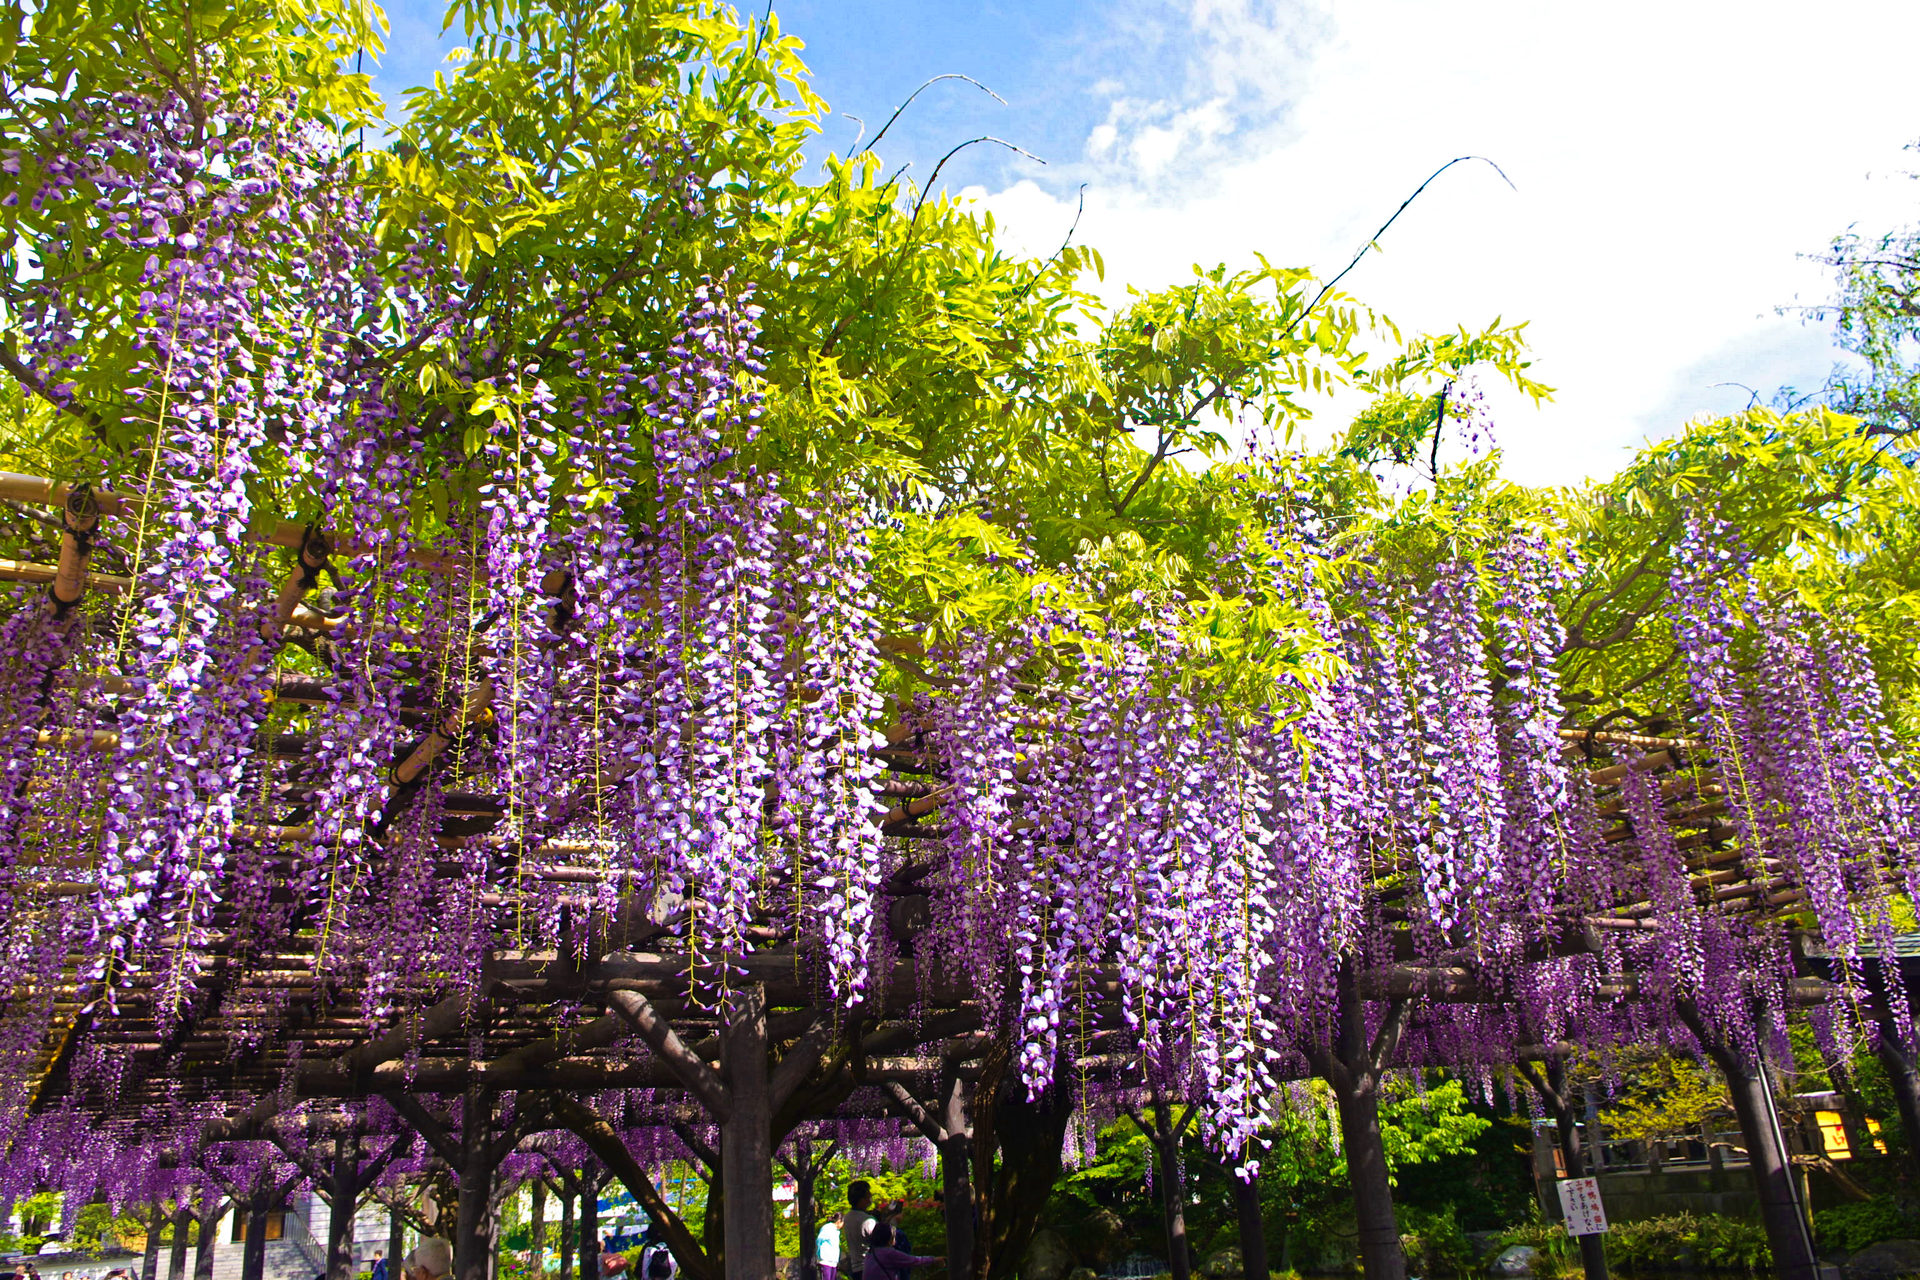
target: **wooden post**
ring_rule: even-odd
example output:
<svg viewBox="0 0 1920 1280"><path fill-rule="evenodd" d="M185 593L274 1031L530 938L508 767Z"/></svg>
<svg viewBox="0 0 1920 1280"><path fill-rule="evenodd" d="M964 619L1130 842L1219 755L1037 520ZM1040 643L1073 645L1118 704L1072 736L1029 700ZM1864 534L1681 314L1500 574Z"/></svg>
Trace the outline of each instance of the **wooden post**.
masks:
<svg viewBox="0 0 1920 1280"><path fill-rule="evenodd" d="M327 1280L353 1280L352 1223L360 1192L358 1172L360 1152L358 1131L336 1135L333 1156L325 1168L327 1200L329 1215L325 1259Z"/></svg>
<svg viewBox="0 0 1920 1280"><path fill-rule="evenodd" d="M956 1068L944 1072L939 1121L941 1136L937 1144L940 1163L948 1275L962 1278L970 1273L974 1246L974 1195L971 1176L972 1129L969 1113L969 1089Z"/></svg>
<svg viewBox="0 0 1920 1280"><path fill-rule="evenodd" d="M270 1177L263 1169L247 1201L242 1258L241 1280L264 1280L266 1220L272 1208Z"/></svg>
<svg viewBox="0 0 1920 1280"><path fill-rule="evenodd" d="M721 1070L716 1072L684 1043L669 1023L636 991L612 991L605 996L608 1008L628 1021L720 1126L720 1165L709 1185L706 1258L730 1280L768 1280L774 1269L772 1195L773 1117L819 1064L832 1032L828 1021L817 1015L773 1070L768 1065L769 1041L765 983L747 982L730 992L723 1003L719 1041Z"/></svg>
<svg viewBox="0 0 1920 1280"><path fill-rule="evenodd" d="M1189 1280L1191 1273L1191 1255L1184 1215L1186 1200L1184 1172L1180 1149L1185 1128L1198 1110L1190 1105L1176 1120L1168 1100L1157 1085L1152 1090L1151 1107L1144 1113L1133 1113L1134 1122L1149 1139L1154 1151L1170 1273L1174 1280Z"/></svg>
<svg viewBox="0 0 1920 1280"><path fill-rule="evenodd" d="M1264 1279L1270 1275L1258 1178L1243 1179L1229 1169L1227 1175L1234 1197L1240 1239L1244 1276Z"/></svg>
<svg viewBox="0 0 1920 1280"><path fill-rule="evenodd" d="M547 1186L544 1179L535 1177L530 1188L529 1271L535 1280L541 1280L544 1274L543 1266L545 1217Z"/></svg>
<svg viewBox="0 0 1920 1280"><path fill-rule="evenodd" d="M198 1230L192 1280L212 1280L214 1272L215 1250L219 1227L227 1204L217 1192L205 1189L202 1194L197 1222ZM235 1204L235 1212L239 1211Z"/></svg>
<svg viewBox="0 0 1920 1280"><path fill-rule="evenodd" d="M398 1207L397 1196L389 1205L389 1225L387 1246L388 1280L411 1280L402 1274L406 1247L406 1228Z"/></svg>
<svg viewBox="0 0 1920 1280"><path fill-rule="evenodd" d="M969 1085L961 1078L956 1061L949 1060L942 1074L937 1097L931 1106L922 1103L900 1082L887 1083L898 1109L935 1147L940 1160L947 1268L949 1276L964 1277L971 1275L975 1238L975 1193L971 1176L974 1133L969 1111Z"/></svg>
<svg viewBox="0 0 1920 1280"><path fill-rule="evenodd" d="M494 1173L497 1165L493 1150L493 1092L480 1082L468 1087L463 1103L458 1144L458 1179L457 1212L454 1246L454 1280L489 1280L489 1262L494 1244L494 1224L491 1209Z"/></svg>
<svg viewBox="0 0 1920 1280"><path fill-rule="evenodd" d="M1688 1002L1677 1007L1682 1019L1726 1079L1728 1090L1748 1151L1749 1165L1773 1259L1773 1273L1781 1280L1817 1280L1818 1270L1809 1223L1804 1215L1774 1103L1772 1086L1764 1060L1756 1062L1724 1037Z"/></svg>
<svg viewBox="0 0 1920 1280"><path fill-rule="evenodd" d="M1520 1071L1553 1117L1565 1178L1588 1177L1588 1167L1571 1093L1567 1085L1565 1060L1557 1056L1548 1058L1543 1070L1538 1064L1527 1062L1520 1063ZM1607 1280L1608 1272L1604 1251L1604 1236L1595 1234L1576 1237L1586 1280Z"/></svg>
<svg viewBox="0 0 1920 1280"><path fill-rule="evenodd" d="M162 1229L166 1216L158 1202L149 1207L146 1219L146 1234L141 1267L141 1280L158 1280L158 1265L162 1240Z"/></svg>
<svg viewBox="0 0 1920 1280"><path fill-rule="evenodd" d="M788 1166L796 1185L796 1220L799 1237L798 1256L800 1280L814 1280L817 1268L817 1207L815 1203L814 1188L818 1169L814 1163L811 1138L803 1137L796 1141L794 1162Z"/></svg>
<svg viewBox="0 0 1920 1280"><path fill-rule="evenodd" d="M1359 994L1355 967L1351 957L1343 961L1338 983L1337 1023L1329 1045L1311 1049L1309 1056L1317 1072L1327 1080L1336 1099L1358 1228L1358 1241L1365 1280L1406 1280L1406 1262L1398 1231L1379 1120L1378 1091L1384 1071L1391 1062L1406 1017L1407 996L1389 998L1387 1012L1374 1036L1367 1035L1366 1003Z"/></svg>
<svg viewBox="0 0 1920 1280"><path fill-rule="evenodd" d="M187 1251L193 1215L184 1195L177 1203L171 1219L171 1225L173 1234L167 1276L167 1280L185 1280Z"/></svg>
<svg viewBox="0 0 1920 1280"><path fill-rule="evenodd" d="M559 1249L560 1261L560 1280L575 1280L574 1256L577 1239L575 1228L575 1196L563 1181L558 1191L561 1204L561 1221Z"/></svg>
<svg viewBox="0 0 1920 1280"><path fill-rule="evenodd" d="M581 1169L581 1200L579 1213L580 1280L599 1280L599 1264L600 1254L597 1215L598 1192L600 1180L597 1171L589 1167Z"/></svg>
<svg viewBox="0 0 1920 1280"><path fill-rule="evenodd" d="M771 1280L774 1275L771 1130L773 1106L769 1082L765 990L762 984L748 983L728 995L721 1044L722 1073L731 1095L731 1111L720 1123L721 1170L726 1184L724 1216L724 1251L728 1280Z"/></svg>

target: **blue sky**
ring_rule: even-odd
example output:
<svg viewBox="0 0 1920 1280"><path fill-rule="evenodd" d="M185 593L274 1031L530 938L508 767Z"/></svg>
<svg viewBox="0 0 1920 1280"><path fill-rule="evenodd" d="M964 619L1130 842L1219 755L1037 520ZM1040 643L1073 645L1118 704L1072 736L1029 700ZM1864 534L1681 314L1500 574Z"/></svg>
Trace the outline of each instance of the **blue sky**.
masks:
<svg viewBox="0 0 1920 1280"><path fill-rule="evenodd" d="M1692 414L1729 411L1782 384L1817 385L1835 357L1823 329L1777 311L1825 296L1823 269L1806 258L1853 223L1869 229L1914 220L1920 198L1903 145L1920 134L1920 98L1904 58L1920 41L1920 5L1834 0L1819 6L1763 0L1618 0L1605 7L1544 4L1537 0L1030 0L775 0L784 29L803 38L821 95L871 130L927 77L959 71L992 86L1005 105L956 80L930 88L887 137L884 158L923 179L950 146L983 132L1000 135L1048 161L1044 166L984 145L950 162L940 181L991 211L1014 247L1050 253L1087 193L1078 239L1103 251L1109 300L1181 278L1195 263L1251 264L1256 250L1279 262L1335 271L1394 206L1442 161L1471 152L1498 160L1513 188L1484 166L1460 166L1441 179L1346 284L1409 330L1528 319L1539 377L1560 389L1545 409L1494 393L1498 434L1519 477L1565 483L1613 471L1639 441L1671 433ZM440 53L438 5L409 0L390 11L394 35L377 83L388 95L429 75ZM837 116L822 144L844 149L861 126Z"/></svg>

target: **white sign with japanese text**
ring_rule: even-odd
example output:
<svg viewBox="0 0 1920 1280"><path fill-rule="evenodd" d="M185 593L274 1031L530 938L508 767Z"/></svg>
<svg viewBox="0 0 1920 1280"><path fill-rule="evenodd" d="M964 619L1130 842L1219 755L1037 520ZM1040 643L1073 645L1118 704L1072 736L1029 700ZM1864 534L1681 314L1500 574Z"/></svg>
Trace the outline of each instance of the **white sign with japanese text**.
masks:
<svg viewBox="0 0 1920 1280"><path fill-rule="evenodd" d="M1573 1237L1605 1233L1608 1229L1597 1181L1594 1177L1561 1179L1558 1184L1566 1230Z"/></svg>

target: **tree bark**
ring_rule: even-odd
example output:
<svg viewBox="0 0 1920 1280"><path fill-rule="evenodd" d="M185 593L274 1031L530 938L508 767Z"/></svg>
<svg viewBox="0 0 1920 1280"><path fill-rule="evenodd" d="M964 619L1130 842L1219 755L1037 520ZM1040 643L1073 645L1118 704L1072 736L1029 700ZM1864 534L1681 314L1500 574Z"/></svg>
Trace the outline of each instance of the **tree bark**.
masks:
<svg viewBox="0 0 1920 1280"><path fill-rule="evenodd" d="M1347 1089L1335 1089L1358 1231L1358 1241L1365 1280L1406 1280L1406 1262L1399 1236L1378 1113L1377 1080L1368 1078Z"/></svg>
<svg viewBox="0 0 1920 1280"><path fill-rule="evenodd" d="M1338 984L1337 1024L1329 1046L1313 1049L1310 1056L1318 1073L1327 1080L1337 1103L1358 1229L1358 1240L1365 1280L1406 1280L1406 1263L1395 1216L1378 1111L1378 1085L1394 1054L1407 1009L1406 998L1391 1000L1376 1034L1368 1036L1365 1001L1359 995L1355 965L1350 957L1343 962Z"/></svg>
<svg viewBox="0 0 1920 1280"><path fill-rule="evenodd" d="M495 1244L493 1215L491 1211L495 1164L493 1156L493 1093L482 1084L470 1087L464 1096L458 1142L459 1158L454 1254L454 1280L490 1280L490 1262Z"/></svg>
<svg viewBox="0 0 1920 1280"><path fill-rule="evenodd" d="M1228 1177L1233 1192L1240 1239L1244 1275L1250 1280L1265 1280L1270 1275L1258 1181L1242 1179L1229 1170Z"/></svg>
<svg viewBox="0 0 1920 1280"><path fill-rule="evenodd" d="M545 1215L547 1189L546 1180L535 1178L530 1189L529 1272L537 1280L544 1275L543 1266Z"/></svg>
<svg viewBox="0 0 1920 1280"><path fill-rule="evenodd" d="M359 1198L359 1189L355 1175L359 1158L358 1135L340 1138L329 1171L331 1175L328 1197L329 1220L326 1244L326 1273L329 1280L353 1280L353 1221Z"/></svg>
<svg viewBox="0 0 1920 1280"><path fill-rule="evenodd" d="M771 1128L773 1113L767 1058L768 1047L764 987L749 983L729 994L721 1046L721 1061L732 1107L720 1124L721 1174L725 1181L724 1240L725 1274L732 1280L771 1280L774 1275Z"/></svg>
<svg viewBox="0 0 1920 1280"><path fill-rule="evenodd" d="M405 1224L396 1204L389 1206L389 1224L386 1259L388 1266L388 1280L408 1280L402 1273L405 1250Z"/></svg>
<svg viewBox="0 0 1920 1280"><path fill-rule="evenodd" d="M212 1280L214 1272L214 1254L219 1225L224 1215L222 1197L211 1191L205 1191L198 1219L198 1238L196 1242L193 1272L194 1280Z"/></svg>
<svg viewBox="0 0 1920 1280"><path fill-rule="evenodd" d="M187 1252L193 1215L183 1196L176 1208L171 1220L173 1234L167 1276L169 1280L185 1280Z"/></svg>
<svg viewBox="0 0 1920 1280"><path fill-rule="evenodd" d="M1906 1143L1909 1176L1920 1186L1920 1062L1888 1031L1883 1028L1875 1038L1876 1054L1883 1066L1895 1098Z"/></svg>
<svg viewBox="0 0 1920 1280"><path fill-rule="evenodd" d="M598 1280L600 1255L597 1213L598 1190L600 1185L598 1171L583 1167L581 1181L581 1196L579 1216L580 1272L581 1280Z"/></svg>
<svg viewBox="0 0 1920 1280"><path fill-rule="evenodd" d="M575 1210L575 1195L564 1183L559 1190L561 1205L561 1237L559 1245L560 1261L560 1280L575 1280L574 1255L577 1242Z"/></svg>
<svg viewBox="0 0 1920 1280"><path fill-rule="evenodd" d="M264 1274L266 1221L270 1210L270 1190L257 1185L247 1203L242 1260L241 1280L263 1280Z"/></svg>
<svg viewBox="0 0 1920 1280"><path fill-rule="evenodd" d="M1588 1176L1588 1165L1570 1092L1567 1085L1565 1061L1558 1057L1548 1059L1543 1071L1531 1064L1523 1064L1522 1073L1553 1117L1565 1178L1580 1178ZM1586 1280L1607 1280L1608 1274L1604 1251L1604 1236L1595 1234L1575 1237Z"/></svg>
<svg viewBox="0 0 1920 1280"><path fill-rule="evenodd" d="M1743 1051L1716 1034L1697 1008L1682 1003L1677 1009L1683 1021L1724 1076L1748 1152L1749 1163L1772 1256L1774 1273L1778 1280L1817 1280L1818 1272L1809 1223L1803 1215L1788 1151L1785 1147L1765 1064L1751 1061Z"/></svg>
<svg viewBox="0 0 1920 1280"><path fill-rule="evenodd" d="M156 1203L150 1207L147 1217L147 1229L141 1267L141 1280L158 1280L158 1267L162 1238L162 1227L166 1218L160 1205Z"/></svg>

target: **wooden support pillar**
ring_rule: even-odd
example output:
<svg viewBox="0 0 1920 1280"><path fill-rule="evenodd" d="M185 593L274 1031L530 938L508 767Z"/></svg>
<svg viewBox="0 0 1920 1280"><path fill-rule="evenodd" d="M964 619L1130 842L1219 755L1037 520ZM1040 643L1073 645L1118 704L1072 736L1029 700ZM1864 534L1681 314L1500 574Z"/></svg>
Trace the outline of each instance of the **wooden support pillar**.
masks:
<svg viewBox="0 0 1920 1280"><path fill-rule="evenodd" d="M183 1194L171 1218L172 1239L166 1280L185 1280L187 1252L193 1217L192 1211Z"/></svg>
<svg viewBox="0 0 1920 1280"><path fill-rule="evenodd" d="M356 1128L336 1137L331 1158L324 1167L324 1185L319 1187L330 1210L325 1257L327 1280L353 1280L352 1225L362 1186L360 1175L360 1135Z"/></svg>
<svg viewBox="0 0 1920 1280"><path fill-rule="evenodd" d="M974 1197L971 1174L972 1130L968 1104L968 1087L955 1069L947 1073L939 1120L943 1135L937 1145L940 1164L944 1221L949 1275L964 1276L970 1272L975 1242Z"/></svg>
<svg viewBox="0 0 1920 1280"><path fill-rule="evenodd" d="M146 1235L140 1274L141 1280L158 1280L158 1266L161 1249L163 1228L167 1218L159 1202L149 1207L146 1216Z"/></svg>
<svg viewBox="0 0 1920 1280"><path fill-rule="evenodd" d="M493 1092L483 1084L470 1085L464 1096L458 1142L457 1187L457 1212L454 1245L454 1280L490 1280L490 1261L495 1242L492 1206L493 1181L498 1162L494 1155Z"/></svg>
<svg viewBox="0 0 1920 1280"><path fill-rule="evenodd" d="M720 1201L720 1234L716 1240L710 1207L707 1249L700 1251L708 1265L730 1280L770 1280L774 1273L772 1193L773 1118L819 1063L831 1034L826 1020L815 1016L775 1069L769 1066L770 1044L764 982L746 982L731 991L723 1004L719 1072L690 1049L644 997L633 991L608 992L607 1006L630 1023L720 1127L720 1163L709 1197ZM713 1257L716 1242L721 1256Z"/></svg>
<svg viewBox="0 0 1920 1280"><path fill-rule="evenodd" d="M389 1215L387 1248L388 1280L410 1280L402 1274L406 1247L405 1224L398 1207L397 1197L389 1206Z"/></svg>
<svg viewBox="0 0 1920 1280"><path fill-rule="evenodd" d="M1752 1059L1687 1001L1678 1005L1681 1018L1724 1076L1748 1152L1750 1171L1760 1203L1761 1216L1772 1254L1774 1275L1780 1280L1817 1280L1818 1270L1810 1227L1803 1209L1774 1101L1772 1085L1765 1062Z"/></svg>
<svg viewBox="0 0 1920 1280"><path fill-rule="evenodd" d="M528 1266L534 1280L540 1280L544 1275L544 1251L545 1213L548 1187L544 1178L534 1178L530 1190L529 1259Z"/></svg>
<svg viewBox="0 0 1920 1280"><path fill-rule="evenodd" d="M581 1181L579 1222L580 1280L599 1280L600 1268L600 1254L597 1212L598 1193L600 1186L598 1171L586 1167L582 1172Z"/></svg>
<svg viewBox="0 0 1920 1280"><path fill-rule="evenodd" d="M936 1096L929 1105L913 1095L902 1083L890 1082L887 1086L897 1110L934 1144L940 1160L947 1267L949 1276L965 1277L971 1273L975 1241L975 1193L971 1175L974 1132L970 1114L970 1089L958 1071L958 1062L949 1059L943 1071Z"/></svg>
<svg viewBox="0 0 1920 1280"><path fill-rule="evenodd" d="M779 1162L795 1180L797 1225L799 1232L799 1273L801 1280L816 1280L818 1273L817 1235L819 1228L819 1209L816 1190L819 1176L837 1152L839 1145L837 1139L817 1149L809 1136L796 1140L793 1158L778 1156Z"/></svg>
<svg viewBox="0 0 1920 1280"><path fill-rule="evenodd" d="M241 1280L264 1280L266 1222L274 1204L269 1175L263 1172L257 1179L246 1203L241 1275Z"/></svg>
<svg viewBox="0 0 1920 1280"><path fill-rule="evenodd" d="M491 1280L497 1247L494 1183L499 1164L533 1126L545 1122L545 1117L524 1106L511 1126L503 1128L495 1120L496 1091L477 1077L470 1082L463 1096L458 1133L426 1109L415 1095L397 1091L385 1095L390 1106L454 1169L458 1182L453 1236L454 1280Z"/></svg>
<svg viewBox="0 0 1920 1280"><path fill-rule="evenodd" d="M1568 1086L1564 1058L1549 1057L1544 1065L1528 1062L1519 1063L1520 1072L1534 1090L1554 1120L1557 1144L1566 1178L1588 1177L1588 1165L1574 1108L1574 1098ZM1603 1235L1593 1234L1576 1237L1586 1280L1608 1280Z"/></svg>
<svg viewBox="0 0 1920 1280"><path fill-rule="evenodd" d="M1376 1033L1367 1035L1367 1005L1359 992L1354 963L1350 957L1343 962L1338 982L1337 1020L1329 1044L1313 1048L1308 1055L1318 1073L1326 1079L1336 1099L1358 1229L1358 1241L1365 1280L1406 1280L1406 1261L1400 1241L1379 1119L1379 1089L1405 1023L1408 997L1392 996Z"/></svg>
<svg viewBox="0 0 1920 1280"><path fill-rule="evenodd" d="M411 1137L395 1138L373 1162L363 1164L363 1133L357 1121L324 1142L307 1148L288 1142L275 1130L269 1134L287 1157L311 1180L314 1189L330 1209L324 1256L326 1280L353 1280L354 1269L352 1229L353 1220L364 1191L379 1179L396 1156L411 1146Z"/></svg>
<svg viewBox="0 0 1920 1280"><path fill-rule="evenodd" d="M761 984L747 984L728 994L724 1010L725 1026L721 1036L721 1067L733 1104L720 1124L720 1154L727 1192L724 1213L724 1250L729 1280L770 1280L774 1277L771 1128L773 1109L769 1078L765 990Z"/></svg>
<svg viewBox="0 0 1920 1280"><path fill-rule="evenodd" d="M1896 1034L1883 1024L1874 1039L1875 1053L1884 1069L1894 1096L1906 1142L1908 1171L1920 1186L1920 1062L1910 1048L1900 1043Z"/></svg>
<svg viewBox="0 0 1920 1280"><path fill-rule="evenodd" d="M217 1192L210 1189L202 1192L197 1222L198 1234L195 1249L193 1280L213 1280L216 1242L219 1228L227 1203Z"/></svg>
<svg viewBox="0 0 1920 1280"><path fill-rule="evenodd" d="M796 1147L795 1161L792 1167L796 1185L796 1223L799 1240L798 1251L801 1280L813 1280L817 1264L817 1207L815 1199L815 1185L818 1168L814 1163L812 1141L808 1138L801 1138Z"/></svg>
<svg viewBox="0 0 1920 1280"><path fill-rule="evenodd" d="M1233 1194L1243 1262L1243 1273L1249 1277L1265 1277L1270 1275L1258 1178L1243 1178L1228 1169L1228 1180Z"/></svg>
<svg viewBox="0 0 1920 1280"><path fill-rule="evenodd" d="M574 1259L576 1245L575 1218L576 1196L564 1182L558 1192L561 1203L561 1220L559 1250L559 1280L575 1280Z"/></svg>
<svg viewBox="0 0 1920 1280"><path fill-rule="evenodd" d="M1172 1104L1157 1084L1152 1090L1150 1106L1143 1111L1129 1111L1132 1120L1148 1139L1154 1153L1156 1189L1159 1193L1170 1273L1174 1280L1188 1280L1191 1275L1191 1249L1185 1221L1186 1191L1181 1146L1187 1128L1198 1111L1191 1105L1177 1115Z"/></svg>

